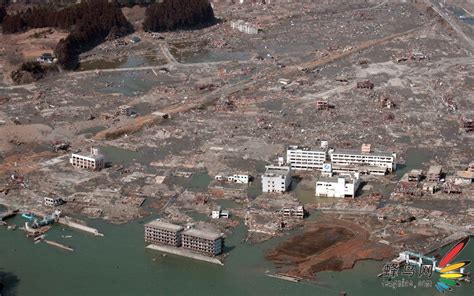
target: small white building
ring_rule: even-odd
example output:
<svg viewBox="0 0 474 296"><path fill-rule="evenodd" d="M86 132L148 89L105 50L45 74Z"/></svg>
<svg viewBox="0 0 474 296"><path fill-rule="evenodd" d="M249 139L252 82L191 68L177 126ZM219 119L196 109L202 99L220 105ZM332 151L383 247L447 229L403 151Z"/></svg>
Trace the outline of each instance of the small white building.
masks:
<svg viewBox="0 0 474 296"><path fill-rule="evenodd" d="M249 182L250 177L249 175L239 174L235 174L233 175L228 177L227 180L229 182L237 183L242 184L248 184Z"/></svg>
<svg viewBox="0 0 474 296"><path fill-rule="evenodd" d="M340 176L322 177L316 182L315 195L319 197L335 197L339 198L350 197L354 198L359 187L360 183L359 174L356 174L348 176Z"/></svg>
<svg viewBox="0 0 474 296"><path fill-rule="evenodd" d="M103 154L101 154L98 148L94 148L92 147L89 154L79 154L74 153L71 155L70 162L74 167L78 168L82 168L94 170L100 170L104 168L105 166L105 158Z"/></svg>
<svg viewBox="0 0 474 296"><path fill-rule="evenodd" d="M249 183L251 177L249 176L251 175L241 174L235 174L228 176L225 174L219 174L214 177L214 179L217 181L223 182L226 181L230 183L247 184Z"/></svg>
<svg viewBox="0 0 474 296"><path fill-rule="evenodd" d="M45 197L44 200L44 205L53 207L56 206L63 205L65 203L63 199L58 197Z"/></svg>
<svg viewBox="0 0 474 296"><path fill-rule="evenodd" d="M219 219L221 214L221 208L219 205L218 207L214 208L211 213L211 218L214 219Z"/></svg>
<svg viewBox="0 0 474 296"><path fill-rule="evenodd" d="M281 166L269 165L271 166L266 166L266 170L262 177L262 191L270 193L282 193L288 191L291 181L291 166Z"/></svg>

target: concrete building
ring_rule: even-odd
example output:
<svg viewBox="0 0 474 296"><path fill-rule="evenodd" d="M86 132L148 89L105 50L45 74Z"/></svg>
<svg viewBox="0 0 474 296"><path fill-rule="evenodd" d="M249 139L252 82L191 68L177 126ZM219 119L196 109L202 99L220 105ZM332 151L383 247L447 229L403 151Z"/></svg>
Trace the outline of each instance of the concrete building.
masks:
<svg viewBox="0 0 474 296"><path fill-rule="evenodd" d="M219 219L221 214L221 207L219 206L215 208L211 211L211 218L214 219Z"/></svg>
<svg viewBox="0 0 474 296"><path fill-rule="evenodd" d="M423 171L419 169L412 169L412 170L402 177L401 181L410 182L420 182L422 178L423 174Z"/></svg>
<svg viewBox="0 0 474 296"><path fill-rule="evenodd" d="M335 197L339 198L350 197L354 198L358 189L360 185L359 174L355 174L350 176L340 176L322 177L317 180L316 184L315 195L319 197Z"/></svg>
<svg viewBox="0 0 474 296"><path fill-rule="evenodd" d="M473 183L474 181L474 171L471 171L468 170L464 171L457 171L454 180L454 184L457 185L468 185Z"/></svg>
<svg viewBox="0 0 474 296"><path fill-rule="evenodd" d="M291 166L279 166L269 165L271 166L266 166L266 170L262 177L262 191L270 193L281 193L286 192L289 188L291 181Z"/></svg>
<svg viewBox="0 0 474 296"><path fill-rule="evenodd" d="M291 218L304 219L305 215L304 207L302 206L298 206L294 207L285 207L281 210L281 214L286 218Z"/></svg>
<svg viewBox="0 0 474 296"><path fill-rule="evenodd" d="M436 193L439 189L438 183L436 182L425 182L422 187L423 191L432 194Z"/></svg>
<svg viewBox="0 0 474 296"><path fill-rule="evenodd" d="M131 106L127 105L120 105L117 110L117 114L120 115L128 116L132 115L132 113L133 111Z"/></svg>
<svg viewBox="0 0 474 296"><path fill-rule="evenodd" d="M214 179L217 181L223 182L225 181L230 183L247 184L250 182L250 175L242 174L235 174L228 176L224 174L219 174L214 177Z"/></svg>
<svg viewBox="0 0 474 296"><path fill-rule="evenodd" d="M70 162L74 167L78 168L82 168L94 170L100 170L104 168L105 166L105 158L103 154L101 154L98 148L94 148L92 147L89 154L78 154L74 153L71 155Z"/></svg>
<svg viewBox="0 0 474 296"><path fill-rule="evenodd" d="M164 244L173 246L177 247L181 246L182 240L182 236L181 234L184 228L181 226L161 221L158 219L145 224L145 242L155 244Z"/></svg>
<svg viewBox="0 0 474 296"><path fill-rule="evenodd" d="M191 250L213 256L221 254L223 252L224 244L224 239L222 234L206 231L194 229L189 229L182 232L182 247Z"/></svg>
<svg viewBox="0 0 474 296"><path fill-rule="evenodd" d="M287 148L287 152L286 159L288 164L291 164L292 169L297 170L320 170L322 169L327 157L326 149L312 149L308 147L291 146Z"/></svg>
<svg viewBox="0 0 474 296"><path fill-rule="evenodd" d="M230 182L242 184L248 184L250 179L250 177L249 175L241 174L234 174L234 175L227 177L227 181Z"/></svg>
<svg viewBox="0 0 474 296"><path fill-rule="evenodd" d="M396 170L396 154L387 152L377 152L371 151L370 145L363 145L361 150L337 149L329 151L330 158L332 163L332 168L334 172L358 172L370 174L383 175L388 172L390 173Z"/></svg>
<svg viewBox="0 0 474 296"><path fill-rule="evenodd" d="M442 167L440 166L430 166L428 171L426 175L426 180L429 182L439 182L441 178L442 172Z"/></svg>
<svg viewBox="0 0 474 296"><path fill-rule="evenodd" d="M63 205L65 202L62 198L56 197L45 197L44 200L44 205L49 206L53 206L51 207Z"/></svg>

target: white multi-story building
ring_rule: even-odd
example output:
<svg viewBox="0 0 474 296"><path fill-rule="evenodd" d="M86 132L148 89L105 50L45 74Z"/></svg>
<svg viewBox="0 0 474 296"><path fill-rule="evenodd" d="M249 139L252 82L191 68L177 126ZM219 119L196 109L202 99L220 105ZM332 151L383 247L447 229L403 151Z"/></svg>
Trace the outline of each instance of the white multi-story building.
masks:
<svg viewBox="0 0 474 296"><path fill-rule="evenodd" d="M315 195L321 197L335 197L339 198L350 197L354 198L358 189L360 185L359 174L355 174L350 176L340 176L322 177L317 180L316 184Z"/></svg>
<svg viewBox="0 0 474 296"><path fill-rule="evenodd" d="M266 166L266 170L262 178L262 192L275 193L273 192L279 193L286 192L289 188L291 181L291 166L276 166L272 165L270 166Z"/></svg>
<svg viewBox="0 0 474 296"><path fill-rule="evenodd" d="M325 149L312 149L308 147L290 146L287 150L287 155L286 159L288 164L291 164L292 169L299 170L318 170L322 169L324 163L327 157L327 153Z"/></svg>
<svg viewBox="0 0 474 296"><path fill-rule="evenodd" d="M101 154L98 148L91 148L91 149L90 153L86 154L78 154L74 153L71 155L70 162L74 167L81 168L96 170L100 170L104 168L105 166L105 158L103 154Z"/></svg>
<svg viewBox="0 0 474 296"><path fill-rule="evenodd" d="M329 153L332 165L332 170L335 172L357 172L382 175L386 173L390 173L396 170L396 154L387 152L374 152L370 150L370 145L363 145L361 150L356 150L340 149L330 150Z"/></svg>

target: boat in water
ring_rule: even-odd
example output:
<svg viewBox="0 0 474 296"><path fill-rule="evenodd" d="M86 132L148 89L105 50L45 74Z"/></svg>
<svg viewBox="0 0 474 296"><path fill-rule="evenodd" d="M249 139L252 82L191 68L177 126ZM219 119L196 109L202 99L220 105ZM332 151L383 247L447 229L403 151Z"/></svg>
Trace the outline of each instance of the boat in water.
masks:
<svg viewBox="0 0 474 296"><path fill-rule="evenodd" d="M23 218L28 220L32 220L36 218L35 217L33 213L24 213L20 216Z"/></svg>

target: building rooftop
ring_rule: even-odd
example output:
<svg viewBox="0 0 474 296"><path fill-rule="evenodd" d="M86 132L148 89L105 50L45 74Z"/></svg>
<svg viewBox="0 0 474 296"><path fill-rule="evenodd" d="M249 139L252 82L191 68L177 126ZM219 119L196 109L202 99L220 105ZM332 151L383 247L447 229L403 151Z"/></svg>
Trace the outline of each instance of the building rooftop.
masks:
<svg viewBox="0 0 474 296"><path fill-rule="evenodd" d="M159 220L158 218L157 220L155 220L145 224L145 226L157 228L169 231L176 232L180 231L184 229L182 226L173 224Z"/></svg>
<svg viewBox="0 0 474 296"><path fill-rule="evenodd" d="M311 151L322 152L326 152L326 150L321 148L314 148L307 146L300 146L292 145L287 148L287 150L294 150Z"/></svg>
<svg viewBox="0 0 474 296"><path fill-rule="evenodd" d="M290 167L286 166L280 166L282 167L276 166L266 166L266 170L264 174L265 177L284 176L285 176L290 173Z"/></svg>
<svg viewBox="0 0 474 296"><path fill-rule="evenodd" d="M456 175L459 177L467 179L474 179L474 172L470 171L457 171Z"/></svg>
<svg viewBox="0 0 474 296"><path fill-rule="evenodd" d="M222 237L222 234L215 232L204 230L193 229L190 229L186 230L181 234L210 240L215 240Z"/></svg>
<svg viewBox="0 0 474 296"><path fill-rule="evenodd" d="M442 170L442 166L430 166L428 171L427 174L441 174Z"/></svg>
<svg viewBox="0 0 474 296"><path fill-rule="evenodd" d="M382 156L383 157L393 157L393 156L391 152L377 152L373 151L369 153L364 153L360 150L350 149L336 149L331 153L336 154L342 154L361 155Z"/></svg>
<svg viewBox="0 0 474 296"><path fill-rule="evenodd" d="M338 183L338 181L339 177L335 176L333 177L320 177L317 182L336 183Z"/></svg>
<svg viewBox="0 0 474 296"><path fill-rule="evenodd" d="M352 174L350 175L345 175L327 176L321 176L318 180L317 182L337 183L339 178L345 179L346 182L353 182L353 181L358 179L358 176L352 175Z"/></svg>
<svg viewBox="0 0 474 296"><path fill-rule="evenodd" d="M90 158L97 160L99 159L103 159L104 157L104 155L102 154L93 154L90 152L80 152L78 153L72 153L73 157L74 155L78 156L77 155Z"/></svg>

